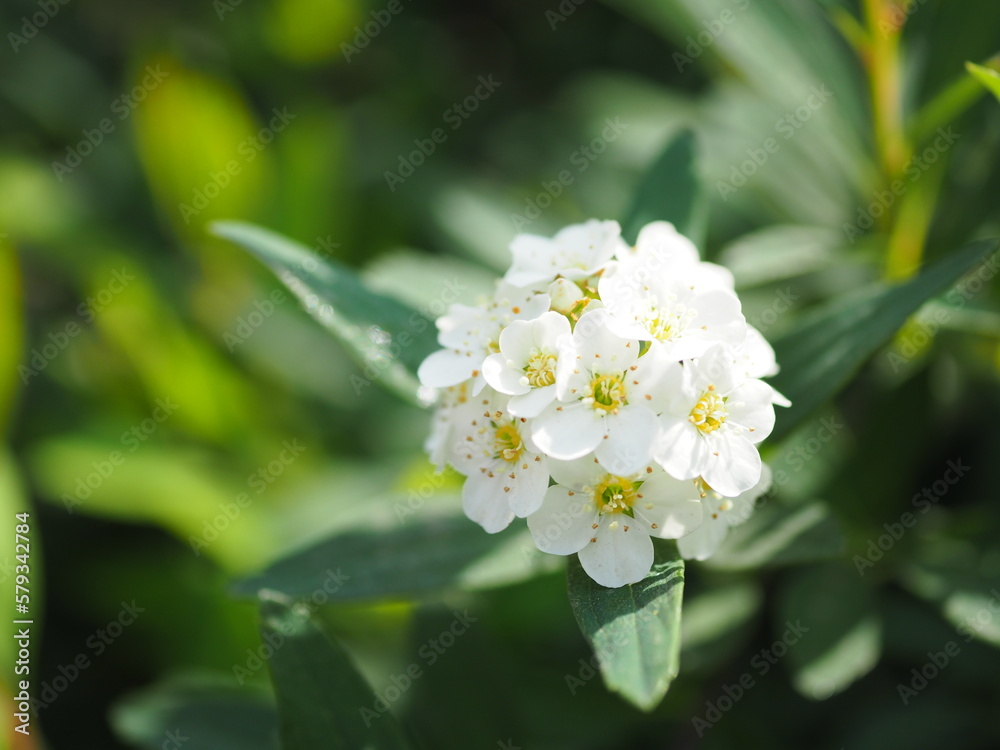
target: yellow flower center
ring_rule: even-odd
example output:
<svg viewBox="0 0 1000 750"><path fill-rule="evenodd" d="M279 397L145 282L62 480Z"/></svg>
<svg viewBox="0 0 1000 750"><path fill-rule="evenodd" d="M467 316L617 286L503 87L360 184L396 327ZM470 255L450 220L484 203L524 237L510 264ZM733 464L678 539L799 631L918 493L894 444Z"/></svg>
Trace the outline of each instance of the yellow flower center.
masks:
<svg viewBox="0 0 1000 750"><path fill-rule="evenodd" d="M715 391L714 385L710 385L690 413L689 419L698 429L707 434L720 428L725 422L728 415L724 398Z"/></svg>
<svg viewBox="0 0 1000 750"><path fill-rule="evenodd" d="M681 335L688 327L695 316L695 311L678 302L674 295L669 295L662 305L656 297L652 297L645 301L644 309L636 316L636 320L641 322L651 336L660 341L668 341Z"/></svg>
<svg viewBox="0 0 1000 750"><path fill-rule="evenodd" d="M638 496L638 490L642 483L641 481L634 481L610 474L605 476L604 480L594 487L593 494L595 505L601 514L617 513L633 517L633 506Z"/></svg>
<svg viewBox="0 0 1000 750"><path fill-rule="evenodd" d="M527 365L524 369L529 385L536 388L549 386L555 383L556 376L555 371L558 356L546 349L531 348Z"/></svg>
<svg viewBox="0 0 1000 750"><path fill-rule="evenodd" d="M672 324L660 317L656 317L647 322L647 329L652 336L658 340L662 341L666 341L674 337L675 333Z"/></svg>
<svg viewBox="0 0 1000 750"><path fill-rule="evenodd" d="M513 463L519 459L524 450L524 445L518 430L512 422L498 427L497 426L494 438L495 458L501 459Z"/></svg>
<svg viewBox="0 0 1000 750"><path fill-rule="evenodd" d="M622 406L627 404L626 393L624 378L620 375L602 375L594 378L591 382L591 392L590 401L593 407L608 412L615 412Z"/></svg>

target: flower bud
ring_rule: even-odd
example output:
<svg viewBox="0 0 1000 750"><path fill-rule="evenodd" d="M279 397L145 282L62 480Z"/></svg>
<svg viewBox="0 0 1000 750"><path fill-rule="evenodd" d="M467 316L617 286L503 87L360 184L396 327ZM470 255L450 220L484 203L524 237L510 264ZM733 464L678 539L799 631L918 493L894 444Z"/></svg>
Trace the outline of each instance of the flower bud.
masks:
<svg viewBox="0 0 1000 750"><path fill-rule="evenodd" d="M586 296L578 285L567 279L563 278L558 278L549 285L548 289L548 293L551 299L551 309L562 314L567 315L571 313L579 302Z"/></svg>

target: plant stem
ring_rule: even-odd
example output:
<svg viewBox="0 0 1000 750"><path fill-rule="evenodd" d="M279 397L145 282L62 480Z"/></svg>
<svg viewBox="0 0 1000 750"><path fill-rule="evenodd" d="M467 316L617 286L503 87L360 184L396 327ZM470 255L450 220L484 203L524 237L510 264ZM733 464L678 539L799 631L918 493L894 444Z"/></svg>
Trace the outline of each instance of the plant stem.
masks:
<svg viewBox="0 0 1000 750"><path fill-rule="evenodd" d="M908 157L908 148L903 124L902 101L902 67L900 53L900 37L899 12L892 0L864 0L866 21L869 29L869 53L866 60L870 80L876 145L884 180L889 183L900 173Z"/></svg>

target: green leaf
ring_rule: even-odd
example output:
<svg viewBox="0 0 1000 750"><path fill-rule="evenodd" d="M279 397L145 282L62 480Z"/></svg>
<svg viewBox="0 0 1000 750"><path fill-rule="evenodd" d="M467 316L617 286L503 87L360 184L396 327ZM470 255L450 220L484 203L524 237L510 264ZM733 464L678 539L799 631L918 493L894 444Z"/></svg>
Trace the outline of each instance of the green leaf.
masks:
<svg viewBox="0 0 1000 750"><path fill-rule="evenodd" d="M720 250L718 261L733 273L738 289L770 283L827 269L836 264L843 237L833 228L789 224L770 226L753 231L733 241Z"/></svg>
<svg viewBox="0 0 1000 750"><path fill-rule="evenodd" d="M781 439L814 410L838 392L858 369L927 301L958 280L978 262L982 262L998 248L998 239L975 242L942 259L908 282L888 287L880 285L851 298L835 301L809 317L787 334L773 342L781 372L770 382L793 402L791 407L778 409L777 420L771 439Z"/></svg>
<svg viewBox="0 0 1000 750"><path fill-rule="evenodd" d="M340 645L328 637L303 607L302 611L272 592L263 592L261 606L262 623L261 630L263 640L271 645L272 655L267 660L279 707L283 750L399 750L411 747L392 713L376 711L373 691L356 669Z"/></svg>
<svg viewBox="0 0 1000 750"><path fill-rule="evenodd" d="M139 747L160 750L164 747L182 747L186 750L278 750L278 717L273 702L267 694L257 690L239 689L214 683L197 683L173 681L133 694L114 706L110 718L114 731L124 740Z"/></svg>
<svg viewBox="0 0 1000 750"><path fill-rule="evenodd" d="M616 692L641 709L648 711L656 707L678 673L681 638L681 608L684 579L684 563L673 544L655 542L655 556L652 570L641 582L617 588L606 588L593 581L583 569L576 555L570 559L568 569L568 588L570 604L581 630L597 656L604 681L609 690Z"/></svg>
<svg viewBox="0 0 1000 750"><path fill-rule="evenodd" d="M657 160L645 175L636 193L631 207L622 225L624 238L630 242L634 242L641 228L651 222L660 220L672 222L677 230L699 246L704 240L707 221L707 202L703 199L696 170L696 146L694 133L684 130L677 138L670 142Z"/></svg>
<svg viewBox="0 0 1000 750"><path fill-rule="evenodd" d="M377 373L376 380L412 398L416 390L415 372L425 357L437 348L435 326L425 315L397 300L372 291L353 270L329 257L320 257L305 247L283 236L247 223L226 221L212 223L213 234L238 244L264 262L300 300L311 315L341 340L366 368Z"/></svg>
<svg viewBox="0 0 1000 750"><path fill-rule="evenodd" d="M921 541L913 558L905 562L901 582L912 592L936 605L944 617L966 641L975 638L994 647L1000 647L1000 618L996 614L1000 598L1000 549L996 546L981 546L972 544L969 540L954 540L946 538L932 538Z"/></svg>
<svg viewBox="0 0 1000 750"><path fill-rule="evenodd" d="M237 582L233 592L240 596L255 596L261 589L270 589L300 598L324 590L332 601L351 601L413 596L457 588L476 589L505 585L529 578L552 569L561 562L557 556L538 554L527 530L514 526L494 535L485 534L463 516L436 515L424 510L421 517L401 526L385 529L366 529L337 534L280 560L261 573ZM335 586L330 585L331 577L337 581Z"/></svg>
<svg viewBox="0 0 1000 750"><path fill-rule="evenodd" d="M976 75L961 74L915 113L908 128L908 134L911 141L915 146L919 146L932 135L937 134L938 129L953 123L968 109L978 101L985 92ZM974 64L966 63L967 67Z"/></svg>
<svg viewBox="0 0 1000 750"><path fill-rule="evenodd" d="M813 502L802 506L790 507L773 504L766 505L754 514L748 522L731 531L720 548L705 564L716 569L738 570L789 565L835 557L842 552L844 544L843 534L824 503Z"/></svg>
<svg viewBox="0 0 1000 750"><path fill-rule="evenodd" d="M800 627L804 630L799 641L788 647L787 660L795 689L810 699L823 700L841 691L873 669L880 658L882 627L872 590L849 564L836 562L801 569L790 573L779 589L775 627L781 631L774 634L777 640Z"/></svg>
<svg viewBox="0 0 1000 750"><path fill-rule="evenodd" d="M983 66L970 62L965 62L966 69L974 78L991 92L1000 101L1000 73L995 69Z"/></svg>
<svg viewBox="0 0 1000 750"><path fill-rule="evenodd" d="M704 674L723 668L729 659L734 658L754 631L758 614L761 608L763 596L760 586L751 580L737 580L726 583L716 582L696 591L688 590L685 595L681 633L682 639L681 653L687 675L696 670Z"/></svg>

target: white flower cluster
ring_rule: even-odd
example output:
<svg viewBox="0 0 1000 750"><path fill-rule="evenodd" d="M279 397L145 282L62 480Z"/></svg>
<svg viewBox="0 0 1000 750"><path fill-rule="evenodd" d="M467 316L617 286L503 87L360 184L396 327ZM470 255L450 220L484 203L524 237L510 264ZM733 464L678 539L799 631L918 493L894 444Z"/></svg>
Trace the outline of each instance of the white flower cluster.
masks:
<svg viewBox="0 0 1000 750"><path fill-rule="evenodd" d="M506 528L515 517L524 517L540 551L562 555L578 553L582 566L595 581L610 588L637 582L647 574L654 558L651 537L677 539L683 557L703 560L716 550L730 526L744 521L770 484L770 473L761 461L757 446L774 428L774 405L789 403L760 378L777 373L773 349L743 317L731 274L720 266L701 261L696 247L665 221L646 225L632 248L621 239L618 222L592 220L563 229L553 238L519 234L511 244L513 263L490 301L480 306L453 305L437 322L442 349L427 357L418 371L422 384L442 391L427 449L437 466L449 464L464 475L463 504L467 516L492 534Z"/></svg>

